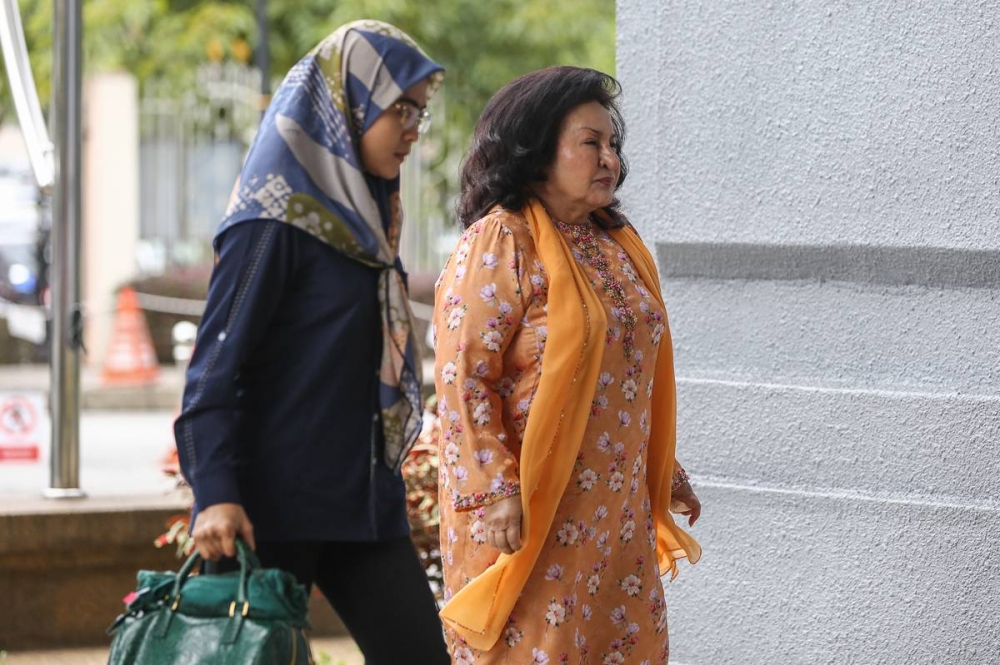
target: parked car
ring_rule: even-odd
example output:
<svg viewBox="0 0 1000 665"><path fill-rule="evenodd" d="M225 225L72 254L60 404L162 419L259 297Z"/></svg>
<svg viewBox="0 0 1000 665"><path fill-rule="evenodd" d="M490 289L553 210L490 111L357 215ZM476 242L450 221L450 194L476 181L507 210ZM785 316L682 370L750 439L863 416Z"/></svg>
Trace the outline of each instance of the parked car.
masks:
<svg viewBox="0 0 1000 665"><path fill-rule="evenodd" d="M47 288L49 243L49 224L47 202L39 189L27 164L0 162L0 298L15 303L29 305L41 305Z"/></svg>

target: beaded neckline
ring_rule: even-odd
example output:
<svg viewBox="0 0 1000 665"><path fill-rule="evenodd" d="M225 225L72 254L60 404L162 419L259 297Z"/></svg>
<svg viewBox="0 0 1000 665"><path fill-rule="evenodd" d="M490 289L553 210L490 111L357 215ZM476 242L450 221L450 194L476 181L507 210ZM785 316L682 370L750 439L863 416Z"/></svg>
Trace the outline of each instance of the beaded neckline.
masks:
<svg viewBox="0 0 1000 665"><path fill-rule="evenodd" d="M612 272L610 263L602 253L597 243L597 234L592 223L570 224L553 219L554 224L563 232L569 234L585 259L598 275L603 289L610 299L613 306L612 310L624 328L623 345L626 358L630 360L634 357L635 337L635 330L637 319L635 312L627 300L622 282Z"/></svg>

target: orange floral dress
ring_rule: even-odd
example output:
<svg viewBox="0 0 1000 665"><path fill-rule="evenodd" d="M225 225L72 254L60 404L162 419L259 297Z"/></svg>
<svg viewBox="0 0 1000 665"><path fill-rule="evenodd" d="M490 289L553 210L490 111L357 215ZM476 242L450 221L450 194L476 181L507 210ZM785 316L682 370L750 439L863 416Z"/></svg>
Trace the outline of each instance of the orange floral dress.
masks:
<svg viewBox="0 0 1000 665"><path fill-rule="evenodd" d="M531 664L659 665L668 662L667 608L657 564L654 523L646 477L646 454L649 437L649 408L657 349L666 330L666 314L642 282L625 251L606 233L591 223L573 226L555 223L605 306L608 323L603 360L583 444L541 555L511 615L503 637L487 653L472 648L450 629L446 631L454 665ZM526 422L541 372L546 336L547 279L524 217L500 208L467 228L437 283L435 308L436 386L441 423L440 468L441 541L446 600L498 559L499 551L486 544L483 507L519 493L518 458Z"/></svg>

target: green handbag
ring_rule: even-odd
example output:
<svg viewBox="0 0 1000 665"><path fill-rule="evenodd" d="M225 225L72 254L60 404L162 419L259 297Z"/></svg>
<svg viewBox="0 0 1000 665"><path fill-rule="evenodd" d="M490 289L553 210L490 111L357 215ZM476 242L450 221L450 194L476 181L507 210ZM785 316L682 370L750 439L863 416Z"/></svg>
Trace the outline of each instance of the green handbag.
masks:
<svg viewBox="0 0 1000 665"><path fill-rule="evenodd" d="M107 631L114 636L109 657L109 665L307 665L313 661L303 630L307 628L307 592L290 573L276 569L263 569L257 557L242 541L238 540L240 572L189 576L201 557L193 553L178 573L139 571L137 589L124 612Z"/></svg>

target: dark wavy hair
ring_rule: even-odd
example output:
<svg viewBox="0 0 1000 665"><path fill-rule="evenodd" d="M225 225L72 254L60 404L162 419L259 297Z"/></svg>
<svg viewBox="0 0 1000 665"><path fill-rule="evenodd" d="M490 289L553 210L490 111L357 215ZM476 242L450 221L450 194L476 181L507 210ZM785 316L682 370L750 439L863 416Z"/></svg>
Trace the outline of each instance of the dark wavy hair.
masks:
<svg viewBox="0 0 1000 665"><path fill-rule="evenodd" d="M621 171L615 189L621 188L629 168L622 152L626 129L617 101L621 94L621 86L615 78L597 70L568 66L554 66L530 73L515 79L492 96L476 124L470 149L461 168L461 191L457 207L458 219L466 228L498 204L510 210L520 210L532 196L531 183L545 181L546 171L554 161L557 144L564 120L575 107L597 101L609 112L614 130L612 144L621 162ZM596 220L606 226L619 226L625 223L619 211L620 203L616 196L606 209L611 220Z"/></svg>

